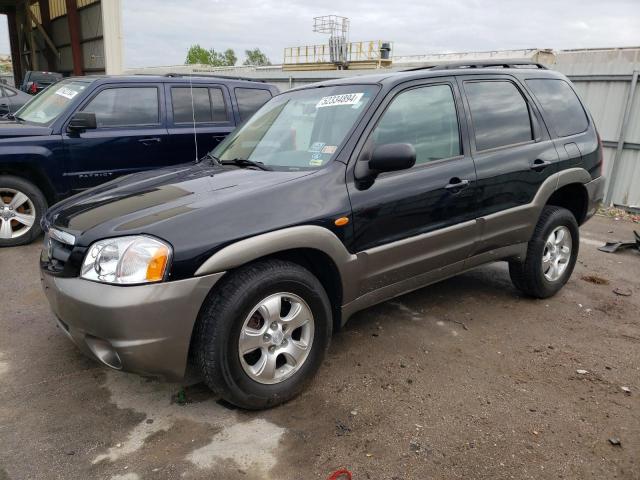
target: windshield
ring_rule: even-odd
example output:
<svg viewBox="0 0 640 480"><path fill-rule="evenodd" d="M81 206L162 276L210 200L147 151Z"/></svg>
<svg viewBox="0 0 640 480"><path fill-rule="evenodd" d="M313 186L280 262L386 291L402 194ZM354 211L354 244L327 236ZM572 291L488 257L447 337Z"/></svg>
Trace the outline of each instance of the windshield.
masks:
<svg viewBox="0 0 640 480"><path fill-rule="evenodd" d="M273 98L257 111L244 126L230 134L211 154L221 160L226 161L241 159L259 162L276 170L298 170L317 169L328 163L351 129L362 115L366 107L378 90L378 87L371 85L350 85L344 86L313 88L286 93Z"/></svg>
<svg viewBox="0 0 640 480"><path fill-rule="evenodd" d="M21 109L16 112L15 117L25 121L43 125L49 125L63 112L76 96L89 86L90 81L74 80L64 80L44 90L24 105Z"/></svg>

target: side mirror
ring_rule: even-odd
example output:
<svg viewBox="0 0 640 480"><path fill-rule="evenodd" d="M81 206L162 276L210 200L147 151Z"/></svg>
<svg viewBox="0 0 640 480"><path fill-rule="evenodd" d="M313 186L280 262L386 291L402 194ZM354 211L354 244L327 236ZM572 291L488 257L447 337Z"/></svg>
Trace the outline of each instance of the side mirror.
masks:
<svg viewBox="0 0 640 480"><path fill-rule="evenodd" d="M95 113L91 112L77 112L72 116L67 128L72 132L80 132L91 129L96 129L97 125Z"/></svg>
<svg viewBox="0 0 640 480"><path fill-rule="evenodd" d="M412 144L405 143L397 143L393 144L386 144L376 147L373 152L368 164L369 169L377 173L394 171L408 169L414 166L416 161L416 151Z"/></svg>

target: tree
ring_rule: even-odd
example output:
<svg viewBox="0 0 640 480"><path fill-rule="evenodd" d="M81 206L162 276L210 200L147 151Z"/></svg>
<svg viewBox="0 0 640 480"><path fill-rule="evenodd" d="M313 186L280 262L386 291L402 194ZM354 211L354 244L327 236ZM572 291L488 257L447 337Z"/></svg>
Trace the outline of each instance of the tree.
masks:
<svg viewBox="0 0 640 480"><path fill-rule="evenodd" d="M266 54L262 52L259 48L256 48L252 50L245 50L246 58L243 64L245 65L258 66L267 66L272 65Z"/></svg>
<svg viewBox="0 0 640 480"><path fill-rule="evenodd" d="M186 57L185 64L201 64L215 66L233 66L237 62L237 58L233 49L228 49L223 53L216 52L213 48L208 50L205 49L198 44L195 44L190 47Z"/></svg>

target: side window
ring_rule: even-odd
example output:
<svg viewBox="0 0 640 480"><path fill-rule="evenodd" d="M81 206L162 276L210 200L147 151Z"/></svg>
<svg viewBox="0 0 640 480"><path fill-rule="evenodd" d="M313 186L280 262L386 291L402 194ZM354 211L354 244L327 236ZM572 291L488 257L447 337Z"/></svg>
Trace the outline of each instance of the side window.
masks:
<svg viewBox="0 0 640 480"><path fill-rule="evenodd" d="M461 149L458 123L453 93L449 85L434 85L411 89L404 92L395 97L384 113L372 134L372 138L376 146L391 143L408 143L413 145L416 151L416 164L420 164L430 161L461 155Z"/></svg>
<svg viewBox="0 0 640 480"><path fill-rule="evenodd" d="M476 145L478 151L530 141L533 139L530 115L527 103L515 85L509 81L466 81L464 85L470 108Z"/></svg>
<svg viewBox="0 0 640 480"><path fill-rule="evenodd" d="M585 112L577 96L568 83L562 80L554 79L529 79L526 83L540 103L547 119L559 137L564 137L583 132L588 128L588 120Z"/></svg>
<svg viewBox="0 0 640 480"><path fill-rule="evenodd" d="M157 87L128 87L124 88L111 88L100 91L82 111L95 113L98 127L134 126L143 125L155 125L159 123L159 112L158 91Z"/></svg>
<svg viewBox="0 0 640 480"><path fill-rule="evenodd" d="M245 120L258 110L265 103L272 98L270 90L243 88L235 88L235 93L240 115L241 122Z"/></svg>
<svg viewBox="0 0 640 480"><path fill-rule="evenodd" d="M212 107L212 118L213 122L228 122L229 120L227 109L222 90L219 88L210 88L209 90Z"/></svg>
<svg viewBox="0 0 640 480"><path fill-rule="evenodd" d="M174 123L187 123L191 124L195 119L195 123L204 123L212 121L212 113L211 104L209 96L209 89L206 87L197 87L192 89L189 87L171 87L171 97Z"/></svg>

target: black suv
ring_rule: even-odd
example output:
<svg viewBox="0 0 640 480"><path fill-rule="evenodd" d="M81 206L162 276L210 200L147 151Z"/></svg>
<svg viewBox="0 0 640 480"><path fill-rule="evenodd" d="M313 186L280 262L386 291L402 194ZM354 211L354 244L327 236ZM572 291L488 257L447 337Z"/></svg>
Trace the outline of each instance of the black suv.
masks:
<svg viewBox="0 0 640 480"><path fill-rule="evenodd" d="M603 193L602 148L592 119L564 76L536 65L485 65L481 68L435 68L325 82L286 92L270 100L246 123L198 163L128 176L71 198L50 209L42 224L47 233L41 259L42 284L62 331L89 355L112 368L180 379L190 357L210 387L229 401L244 408L263 408L285 401L299 392L318 370L332 335L354 312L488 262L507 261L514 285L531 297L546 298L560 290L572 274L579 247L579 226L592 216Z"/></svg>
<svg viewBox="0 0 640 480"><path fill-rule="evenodd" d="M192 77L176 75L156 76L137 75L133 76L102 76L74 77L62 80L39 94L11 116L12 121L0 121L0 247L30 243L40 234L39 222L47 206L73 194L125 174L183 163L201 157L278 92L277 87L263 83L227 77Z"/></svg>

